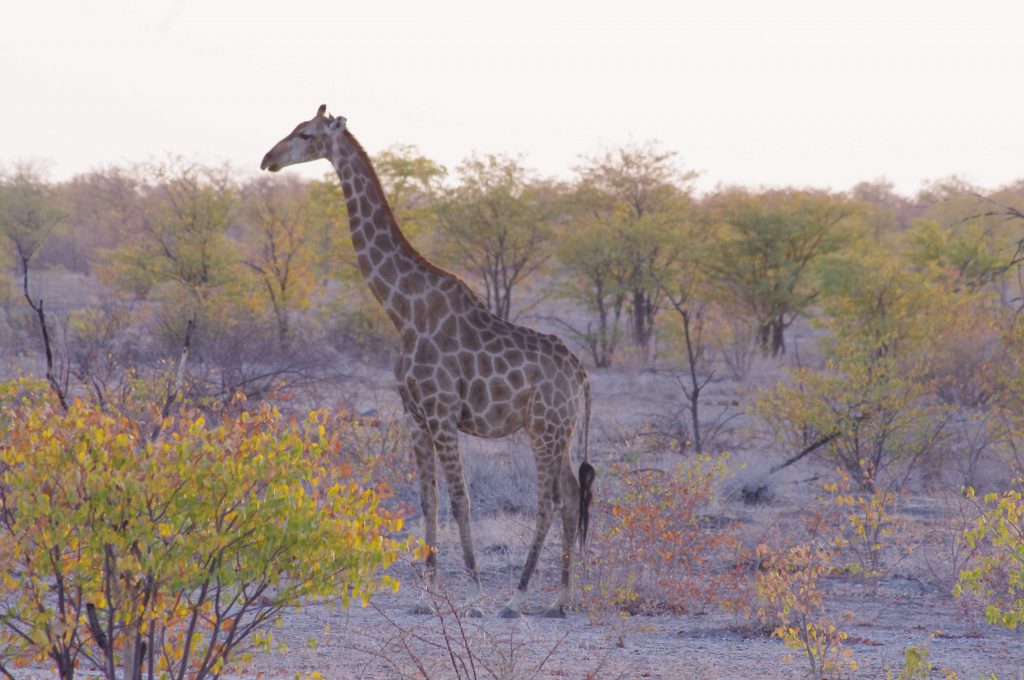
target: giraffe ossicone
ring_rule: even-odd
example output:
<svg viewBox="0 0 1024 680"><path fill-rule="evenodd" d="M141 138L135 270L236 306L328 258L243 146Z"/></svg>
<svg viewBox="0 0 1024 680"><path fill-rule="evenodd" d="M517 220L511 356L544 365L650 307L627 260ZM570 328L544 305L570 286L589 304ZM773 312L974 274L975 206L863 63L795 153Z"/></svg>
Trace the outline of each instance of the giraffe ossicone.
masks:
<svg viewBox="0 0 1024 680"><path fill-rule="evenodd" d="M545 613L562 617L572 598L571 554L578 535L582 547L587 530L594 472L586 457L590 412L590 380L582 363L559 338L508 322L493 314L472 290L456 276L432 264L409 243L398 226L368 155L348 130L346 118L329 115L323 104L312 119L301 123L266 154L260 168L275 172L289 165L327 158L334 166L344 192L352 240L363 277L399 332L401 347L395 373L403 405L414 423L413 438L428 555L426 559L427 587L435 580L438 513L437 461L441 463L459 533L465 566L470 579L468 598L470 604L481 596L482 588L472 542L470 506L458 445L458 432L489 438L505 436L524 429L535 455L538 499L537 524L517 590L501 612L506 616L519 616L544 542L557 510L562 520L561 583L558 599ZM571 466L571 447L581 415L583 459L576 477Z"/></svg>

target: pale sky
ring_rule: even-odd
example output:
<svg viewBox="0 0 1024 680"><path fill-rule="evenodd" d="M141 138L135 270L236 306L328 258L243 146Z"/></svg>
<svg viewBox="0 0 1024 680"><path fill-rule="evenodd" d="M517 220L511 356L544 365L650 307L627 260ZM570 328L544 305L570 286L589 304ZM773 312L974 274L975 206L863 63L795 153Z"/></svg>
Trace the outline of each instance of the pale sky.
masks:
<svg viewBox="0 0 1024 680"><path fill-rule="evenodd" d="M1024 177L1024 0L719 0L715 1L595 0L438 1L352 0L13 0L0 12L0 166L27 159L49 160L50 177L59 180L90 169L177 154L208 161L230 161L239 172L256 173L263 153L322 103L348 119L349 127L372 154L397 143L411 144L451 169L470 152L519 154L542 175L570 177L581 155L630 141L656 140L678 153L684 166L702 173L697 186L707 191L720 184L815 186L843 190L860 181L886 176L904 193L915 193L923 182L955 174L990 189ZM331 170L323 161L302 174L319 178Z"/></svg>

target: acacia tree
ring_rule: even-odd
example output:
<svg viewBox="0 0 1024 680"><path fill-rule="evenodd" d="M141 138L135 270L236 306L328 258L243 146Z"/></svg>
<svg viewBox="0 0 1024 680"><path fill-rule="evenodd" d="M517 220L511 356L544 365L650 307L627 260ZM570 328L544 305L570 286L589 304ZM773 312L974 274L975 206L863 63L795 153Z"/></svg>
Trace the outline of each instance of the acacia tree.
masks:
<svg viewBox="0 0 1024 680"><path fill-rule="evenodd" d="M469 157L457 168L458 184L448 192L438 210L443 229L441 233L443 252L449 260L469 269L483 283L485 301L489 309L502 319L512 319L513 291L542 266L547 259L546 246L551 236L551 222L557 211L557 190L548 184L535 180L517 159L494 154L481 157Z"/></svg>
<svg viewBox="0 0 1024 680"><path fill-rule="evenodd" d="M178 347L188 324L194 319L197 330L193 351L200 363L206 353L215 353L226 345L217 335L251 321L252 312L245 304L246 289L240 275L242 268L226 233L236 223L237 191L228 166L209 166L179 158L171 158L166 161L139 166L134 171L139 180L138 199L133 207L134 215L119 245L101 253L100 277L118 289L146 302L154 329L153 335L168 349ZM230 362L236 359L237 351L226 358ZM253 336L250 328L245 335Z"/></svg>
<svg viewBox="0 0 1024 680"><path fill-rule="evenodd" d="M726 300L746 313L757 327L758 342L764 354L775 356L785 351L784 332L814 300L818 293L812 279L814 265L823 256L836 251L850 240L842 225L854 212L854 205L843 196L816 191L776 190L755 194L743 189L729 189L713 197L710 202L712 213L722 228L723 238L710 254L709 265L713 282Z"/></svg>
<svg viewBox="0 0 1024 680"><path fill-rule="evenodd" d="M957 286L976 289L1001 281L1017 259L1013 252L1020 240L1018 220L1024 207L1024 198L1009 188L986 197L972 186L959 182L947 182L930 187L921 197L930 201L914 224L910 233L913 263L919 267L932 269L936 274L953 280Z"/></svg>
<svg viewBox="0 0 1024 680"><path fill-rule="evenodd" d="M259 305L253 305L255 288L239 256L239 247L230 238L241 233L238 191L227 166L208 166L179 159L139 167L140 186L136 222L117 248L104 252L101 274L117 288L147 301L144 306L159 355L178 348L190 325L194 325L189 386L192 390L227 400L239 389L254 397L268 392L287 379L291 384L311 382L316 378L310 364L321 355L299 357L279 352L278 329L267 324ZM289 274L286 291L295 284L294 271ZM274 257L279 266L283 257Z"/></svg>
<svg viewBox="0 0 1024 680"><path fill-rule="evenodd" d="M699 403L701 392L713 376L713 371L699 377L698 365L705 348L705 324L709 302L707 275L705 263L707 250L714 237L714 228L700 219L681 223L677 231L677 237L683 244L678 249L671 267L665 275L655 274L655 279L662 293L678 316L682 324L687 376L685 380L680 380L690 412L692 442L696 453L703 453L704 446L699 415Z"/></svg>
<svg viewBox="0 0 1024 680"><path fill-rule="evenodd" d="M236 192L227 166L207 166L173 157L169 161L142 166L137 169L141 184L137 212L137 225L116 248L105 253L105 272L115 284L144 296L162 284L168 284L186 295L190 313L202 311L214 290L229 282L231 257L225 234L230 226L236 203Z"/></svg>
<svg viewBox="0 0 1024 680"><path fill-rule="evenodd" d="M663 150L654 141L641 145L631 144L607 150L586 159L578 170L581 185L590 195L592 217L610 227L615 242L607 245L618 249L621 263L625 265L625 285L632 342L648 356L656 316L662 304L659 280L675 260L675 250L682 245L676 232L680 224L691 220L694 208L689 196L691 183L698 174L692 171L682 171L677 165L675 152Z"/></svg>
<svg viewBox="0 0 1024 680"><path fill-rule="evenodd" d="M850 191L851 198L858 203L858 218L867 232L876 238L890 237L907 229L920 210L919 206L913 201L897 193L892 182L884 178L861 182L855 185Z"/></svg>
<svg viewBox="0 0 1024 680"><path fill-rule="evenodd" d="M254 272L260 281L277 328L277 341L282 350L287 351L291 337L291 318L294 312L309 305L309 293L312 287L311 254L309 240L311 215L304 185L293 179L262 177L242 189L244 223L247 228L243 238L244 264Z"/></svg>
<svg viewBox="0 0 1024 680"><path fill-rule="evenodd" d="M421 154L415 145L395 145L374 156L374 166L389 204L405 235L419 246L425 245L424 241L436 232L440 226L437 209L442 193L441 183L448 171L441 165Z"/></svg>
<svg viewBox="0 0 1024 680"><path fill-rule="evenodd" d="M598 220L588 219L585 213L582 218L574 218L571 229L566 230L559 240L558 260L572 274L563 289L566 297L584 305L596 318L588 321L585 328L581 329L561 317L553 319L585 345L596 367L605 368L610 366L623 334L621 321L627 292L628 266L616 245L616 232L612 226Z"/></svg>
<svg viewBox="0 0 1024 680"><path fill-rule="evenodd" d="M90 273L98 249L115 247L123 235L129 233L137 212L138 180L133 174L120 167L112 166L77 175L65 182L52 185L52 196L67 214L60 228L53 231L39 251L37 262L43 266L59 265L71 271L86 274Z"/></svg>
<svg viewBox="0 0 1024 680"><path fill-rule="evenodd" d="M40 168L30 163L18 164L11 172L0 172L0 235L4 236L13 248L19 277L27 277L29 264L58 224L66 218L66 211L58 204L55 190L44 178Z"/></svg>

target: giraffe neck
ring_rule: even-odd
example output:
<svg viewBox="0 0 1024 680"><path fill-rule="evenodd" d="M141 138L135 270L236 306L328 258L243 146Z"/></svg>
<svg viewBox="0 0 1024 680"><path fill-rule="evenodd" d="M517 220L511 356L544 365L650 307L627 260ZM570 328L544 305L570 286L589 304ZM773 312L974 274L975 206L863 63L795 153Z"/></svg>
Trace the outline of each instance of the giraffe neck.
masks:
<svg viewBox="0 0 1024 680"><path fill-rule="evenodd" d="M417 272L438 271L409 242L401 231L387 201L378 177L366 152L352 135L346 130L335 138L331 158L344 192L352 240L359 268L375 296L398 327L408 320L408 294L401 289L400 280Z"/></svg>

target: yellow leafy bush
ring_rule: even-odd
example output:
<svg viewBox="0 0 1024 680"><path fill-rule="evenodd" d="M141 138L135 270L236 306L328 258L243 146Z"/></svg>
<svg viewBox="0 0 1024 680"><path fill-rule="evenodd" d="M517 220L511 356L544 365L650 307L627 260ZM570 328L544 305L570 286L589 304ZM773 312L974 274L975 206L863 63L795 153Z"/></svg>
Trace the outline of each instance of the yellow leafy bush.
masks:
<svg viewBox="0 0 1024 680"><path fill-rule="evenodd" d="M856 490L848 474L840 468L838 481L824 485L825 495L817 499L823 511L823 519L835 547L841 550L848 560L843 566L852 573L871 578L883 575L887 567L885 556L887 545L887 537L892 535L897 527L897 521L892 513L897 507L897 495L892 491L882 490L870 484L871 491ZM871 479L870 473L864 473L863 478Z"/></svg>
<svg viewBox="0 0 1024 680"><path fill-rule="evenodd" d="M758 614L765 625L772 627L772 634L791 648L802 652L808 663L811 677L816 678L857 669L850 650L843 645L848 635L841 630L833 618L825 616L823 597L817 586L819 580L830 573L832 568L830 551L816 546L801 544L782 551L776 551L764 545L757 547L760 569L756 577L756 589L761 602Z"/></svg>
<svg viewBox="0 0 1024 680"><path fill-rule="evenodd" d="M64 413L40 386L19 383L0 386L0 571L3 575L0 614L0 663L18 665L53 661L61 679L70 678L83 662L107 677L135 678L150 672L203 678L217 675L247 648L270 643L267 630L282 610L312 596L364 602L379 588L397 588L398 584L382 571L410 546L391 537L402 521L381 509L376 494L330 463L339 435L327 428L327 415L312 412L304 422L287 421L270 407L209 423L200 415L185 415L165 425L162 438L152 442L141 422L76 401Z"/></svg>
<svg viewBox="0 0 1024 680"><path fill-rule="evenodd" d="M1024 495L1018 488L1002 492L986 494L981 500L981 514L965 534L969 546L975 553L972 567L963 571L953 594L958 597L969 591L980 595L986 600L986 619L989 623L1012 629L1024 622ZM967 489L968 498L975 499L974 489ZM1018 478L1018 487L1024 482Z"/></svg>

